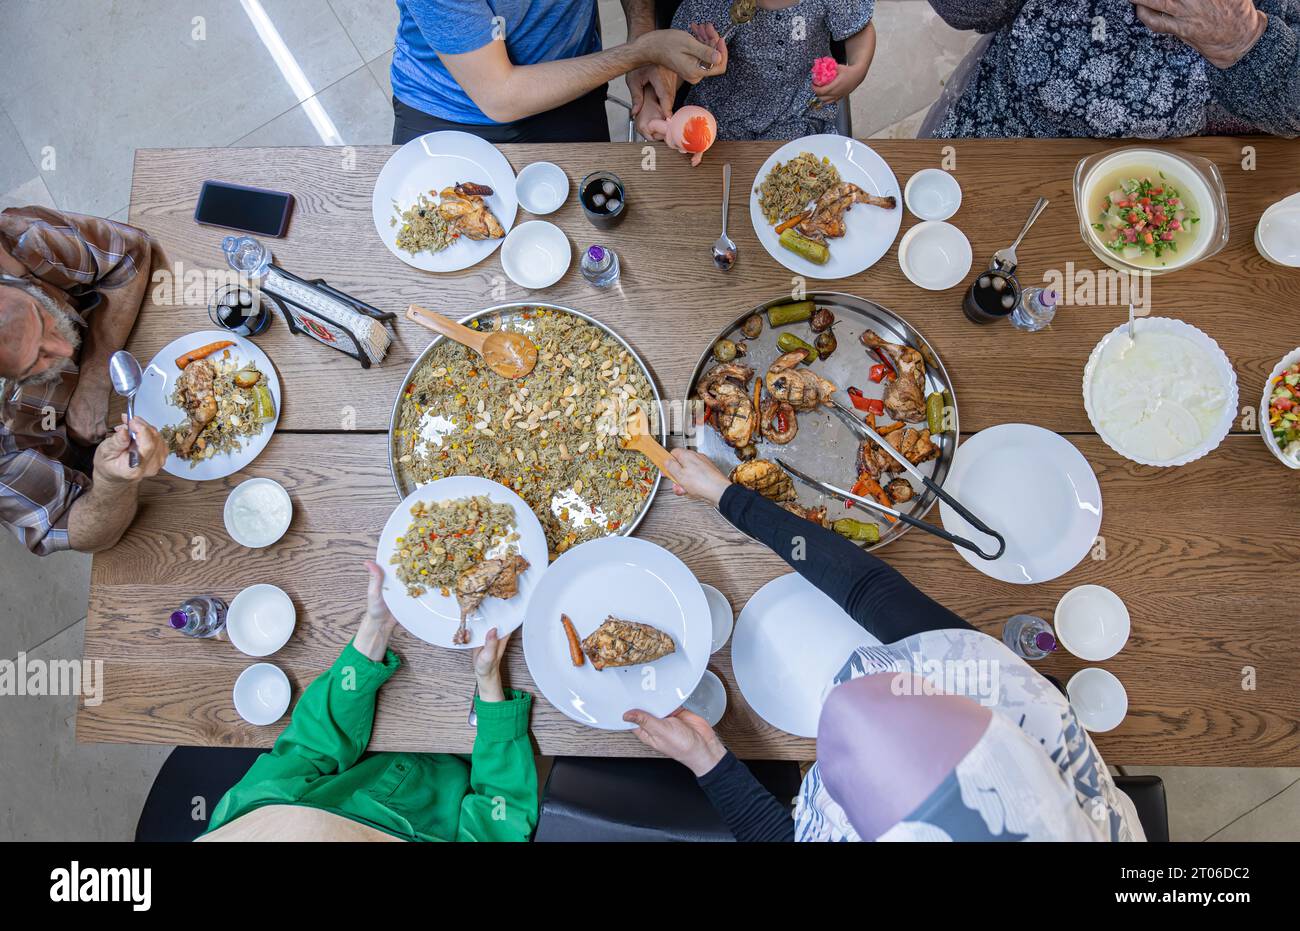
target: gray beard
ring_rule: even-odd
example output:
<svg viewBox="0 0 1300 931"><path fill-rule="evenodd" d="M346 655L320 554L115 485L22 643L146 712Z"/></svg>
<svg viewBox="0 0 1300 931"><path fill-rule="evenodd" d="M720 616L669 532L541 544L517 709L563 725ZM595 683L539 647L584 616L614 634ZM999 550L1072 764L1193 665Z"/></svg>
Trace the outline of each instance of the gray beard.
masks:
<svg viewBox="0 0 1300 931"><path fill-rule="evenodd" d="M74 352L81 347L81 335L78 322L69 311L53 299L38 285L24 281L15 285L34 299L50 316L59 335L72 345ZM65 373L75 367L75 363L71 358L56 364L36 375L12 382L13 387L19 389L43 385L59 381Z"/></svg>

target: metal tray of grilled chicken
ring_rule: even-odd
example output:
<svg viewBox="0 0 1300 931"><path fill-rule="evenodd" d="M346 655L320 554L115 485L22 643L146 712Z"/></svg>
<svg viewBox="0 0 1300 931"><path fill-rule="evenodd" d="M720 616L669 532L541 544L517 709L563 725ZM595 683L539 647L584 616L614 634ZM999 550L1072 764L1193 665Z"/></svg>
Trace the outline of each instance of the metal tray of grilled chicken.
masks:
<svg viewBox="0 0 1300 931"><path fill-rule="evenodd" d="M688 392L696 415L690 442L729 475L777 500L794 495L782 505L826 524L845 517L878 527L880 541L862 544L869 550L884 546L909 530L909 525L832 498L779 471L778 457L813 478L851 490L865 464L899 510L919 518L928 514L937 497L906 474L887 454L878 450L864 462L858 439L825 402L833 399L865 419L865 400L885 400L892 386L896 404L874 418L882 433L900 420L904 425L885 434L926 475L942 486L951 467L959 436L956 396L951 379L932 346L916 328L890 310L865 298L837 292L809 292L805 298L818 310L829 310L835 319L830 328L838 345L830 355L807 364L776 345L782 334L791 334L812 346L817 336L810 320L772 327L767 311L795 302L785 294L741 314L706 348L693 373ZM923 402L936 392L944 397L943 432L930 435ZM865 333L898 374L877 384L869 378L872 367L882 362L876 351L863 344ZM729 340L740 349L733 362L720 362L714 352L719 340ZM763 322L758 336L747 336L742 326L756 314ZM763 379L761 410L754 411L754 390L757 379ZM724 430L738 443L749 428L749 444L732 445L723 437ZM893 382L910 377L919 392ZM901 501L908 491L891 483L897 481L910 485L910 499ZM855 404L849 388L857 390L862 405ZM922 400L919 417L915 417L917 393ZM748 398L748 425L741 396ZM794 436L782 443L791 430L793 412ZM732 474L744 463L746 473ZM892 416L900 409L907 418ZM794 409L782 408L782 399Z"/></svg>

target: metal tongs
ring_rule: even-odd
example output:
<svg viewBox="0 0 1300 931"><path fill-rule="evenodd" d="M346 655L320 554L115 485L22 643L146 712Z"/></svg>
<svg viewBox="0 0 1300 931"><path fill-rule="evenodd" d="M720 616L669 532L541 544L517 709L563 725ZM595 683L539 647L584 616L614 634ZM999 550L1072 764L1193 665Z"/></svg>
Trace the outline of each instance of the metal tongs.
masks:
<svg viewBox="0 0 1300 931"><path fill-rule="evenodd" d="M992 561L1001 557L1007 545L1002 535L992 529L942 489L940 485L922 473L876 431L837 401L831 401L831 410L860 438L871 440L895 459L908 474L920 482L953 509L979 531L996 539L999 545L995 553L989 554L976 544L967 539L892 507L806 475L778 458L777 464L803 483L828 495L892 517L973 552L983 559Z"/></svg>

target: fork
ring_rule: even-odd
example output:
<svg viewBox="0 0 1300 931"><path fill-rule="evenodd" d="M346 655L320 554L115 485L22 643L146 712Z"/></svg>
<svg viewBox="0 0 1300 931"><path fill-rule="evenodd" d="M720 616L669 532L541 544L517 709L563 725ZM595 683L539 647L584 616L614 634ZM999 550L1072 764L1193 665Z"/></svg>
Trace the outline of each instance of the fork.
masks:
<svg viewBox="0 0 1300 931"><path fill-rule="evenodd" d="M1021 232L1011 246L999 250L994 254L991 267L1010 274L1014 272L1017 266L1017 255L1016 250L1036 221L1050 203L1047 198L1040 197L1030 214Z"/></svg>

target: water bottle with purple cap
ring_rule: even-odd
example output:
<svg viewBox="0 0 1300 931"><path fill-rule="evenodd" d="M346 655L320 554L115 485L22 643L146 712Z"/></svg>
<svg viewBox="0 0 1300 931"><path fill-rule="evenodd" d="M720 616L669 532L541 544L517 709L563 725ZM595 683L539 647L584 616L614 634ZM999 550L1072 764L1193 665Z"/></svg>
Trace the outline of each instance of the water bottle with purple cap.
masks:
<svg viewBox="0 0 1300 931"><path fill-rule="evenodd" d="M1005 645L1018 655L1028 660L1038 660L1044 658L1057 648L1057 641L1050 625L1043 619L1028 615L1016 615L1008 620L1004 628L1002 638Z"/></svg>
<svg viewBox="0 0 1300 931"><path fill-rule="evenodd" d="M597 288L607 288L612 286L618 281L620 273L618 256L612 249L599 245L592 245L582 256L580 269L584 279Z"/></svg>
<svg viewBox="0 0 1300 931"><path fill-rule="evenodd" d="M1013 311L1010 318L1013 325L1022 330L1029 332L1036 332L1046 328L1053 321L1058 300L1057 291L1038 287L1031 287L1023 290L1019 304Z"/></svg>
<svg viewBox="0 0 1300 931"><path fill-rule="evenodd" d="M208 638L216 636L221 633L225 626L228 606L223 600L214 596L196 596L188 599L175 611L171 613L169 620L170 627L186 636L197 638Z"/></svg>

